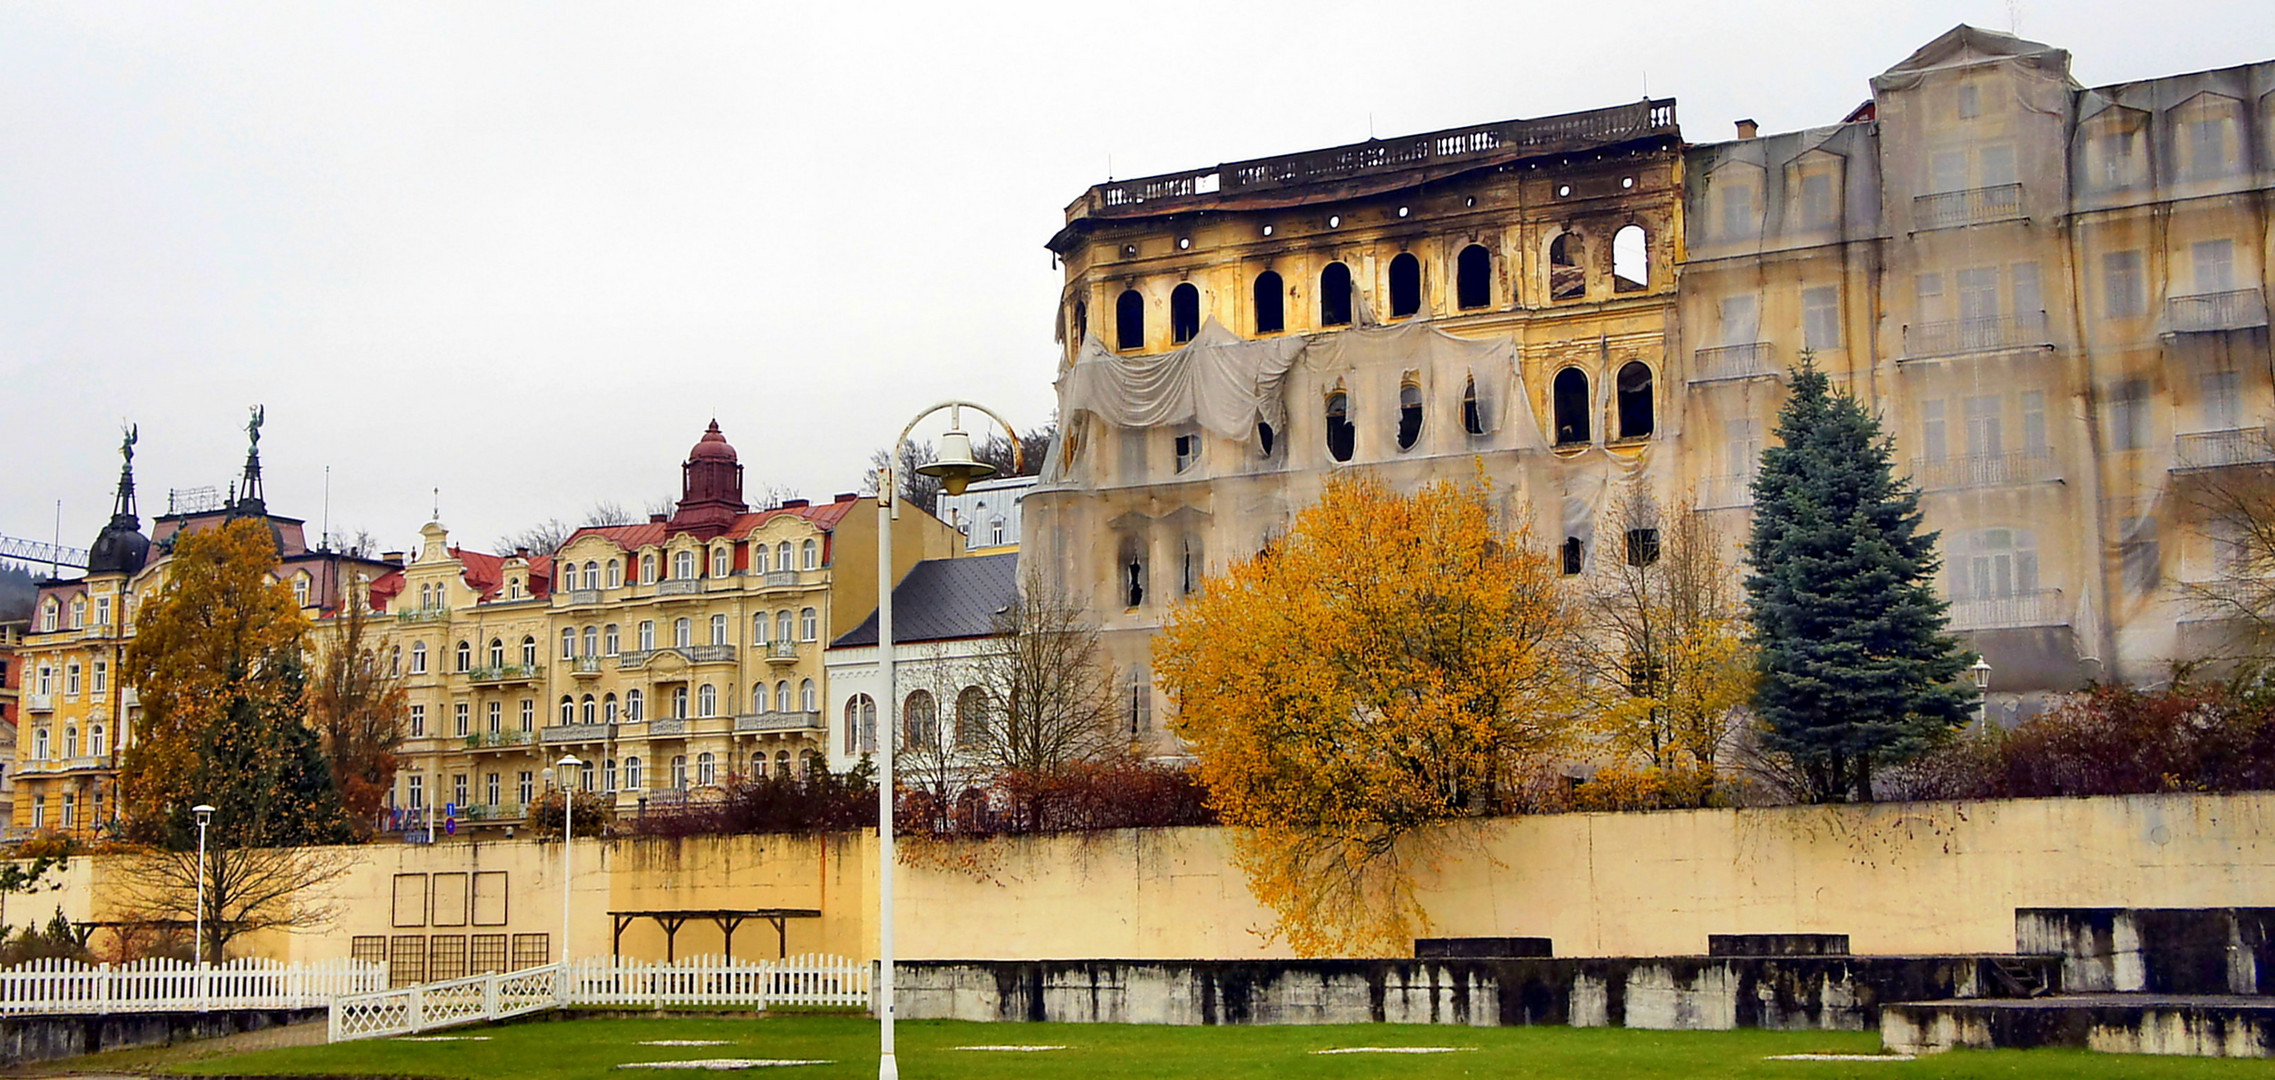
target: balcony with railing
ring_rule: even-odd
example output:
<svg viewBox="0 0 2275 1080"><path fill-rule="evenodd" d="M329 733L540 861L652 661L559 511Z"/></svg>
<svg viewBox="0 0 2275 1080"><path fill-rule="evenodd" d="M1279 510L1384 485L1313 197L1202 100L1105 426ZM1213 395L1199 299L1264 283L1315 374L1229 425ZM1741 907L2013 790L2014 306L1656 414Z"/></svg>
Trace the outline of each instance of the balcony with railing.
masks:
<svg viewBox="0 0 2275 1080"><path fill-rule="evenodd" d="M707 644L690 646L679 650L687 659L694 663L734 663L737 656L737 647L731 644Z"/></svg>
<svg viewBox="0 0 2275 1080"><path fill-rule="evenodd" d="M471 682L479 684L503 684L532 682L541 677L545 668L539 664L506 664L493 666L479 666L468 669L468 677Z"/></svg>
<svg viewBox="0 0 2275 1080"><path fill-rule="evenodd" d="M464 737L464 746L468 749L503 749L530 745L533 741L534 732L517 730L503 730L496 732L475 732Z"/></svg>
<svg viewBox="0 0 2275 1080"><path fill-rule="evenodd" d="M400 624L418 624L447 622L450 616L450 609L441 605L400 611L395 617Z"/></svg>
<svg viewBox="0 0 2275 1080"><path fill-rule="evenodd" d="M796 588L800 583L800 572L795 570L771 570L763 575L762 586L767 589Z"/></svg>
<svg viewBox="0 0 2275 1080"><path fill-rule="evenodd" d="M795 663L799 658L796 642L789 639L777 639L766 644L766 659L771 663Z"/></svg>
<svg viewBox="0 0 2275 1080"><path fill-rule="evenodd" d="M21 696L23 711L41 713L52 712L54 708L54 700L51 694L30 693Z"/></svg>
<svg viewBox="0 0 2275 1080"><path fill-rule="evenodd" d="M734 729L735 733L802 732L824 730L820 712L781 712L771 711L740 715L735 718Z"/></svg>
<svg viewBox="0 0 2275 1080"><path fill-rule="evenodd" d="M574 724L557 724L544 727L539 732L542 742L546 744L594 742L610 739L614 733L614 725L606 723L578 723Z"/></svg>
<svg viewBox="0 0 2275 1080"><path fill-rule="evenodd" d="M617 657L619 670L634 670L644 667L652 657L662 652L669 652L669 649L636 649L620 652Z"/></svg>
<svg viewBox="0 0 2275 1080"><path fill-rule="evenodd" d="M663 717L649 721L647 727L647 735L652 738L671 738L684 737L688 731L688 719L679 717Z"/></svg>
<svg viewBox="0 0 2275 1080"><path fill-rule="evenodd" d="M673 579L660 582L656 585L655 595L659 597L699 595L705 591L704 582L700 579Z"/></svg>
<svg viewBox="0 0 2275 1080"><path fill-rule="evenodd" d="M2213 333L2269 326L2269 313L2261 289L2246 289L2170 297L2167 302L2167 326L2170 333Z"/></svg>
<svg viewBox="0 0 2275 1080"><path fill-rule="evenodd" d="M1754 504L1752 486L1755 476L1751 472L1701 477L1694 490L1694 508L1698 510L1718 510L1750 507Z"/></svg>
<svg viewBox="0 0 2275 1080"><path fill-rule="evenodd" d="M1978 454L1950 457L1912 459L1912 475L1922 490L1943 491L2020 485L2052 481L2061 478L2050 450L2042 448L1991 454Z"/></svg>
<svg viewBox="0 0 2275 1080"><path fill-rule="evenodd" d="M109 753L24 759L18 768L18 775L35 775L58 774L88 770L108 770L116 767L116 755Z"/></svg>
<svg viewBox="0 0 2275 1080"><path fill-rule="evenodd" d="M1950 620L1953 630L2019 629L2070 625L2072 616L2060 589L2040 589L2003 595L1954 600L1950 606Z"/></svg>
<svg viewBox="0 0 2275 1080"><path fill-rule="evenodd" d="M2265 427L2253 427L2180 434L2176 436L2171 470L2188 471L2256 464L2275 463L2275 446L2271 446Z"/></svg>
<svg viewBox="0 0 2275 1080"><path fill-rule="evenodd" d="M603 602L603 591L598 589L572 589L564 591L563 595L567 604L572 606L583 605L596 605Z"/></svg>
<svg viewBox="0 0 2275 1080"><path fill-rule="evenodd" d="M1931 230L2018 219L2022 217L2022 185L2014 183L1916 196L1914 200L1914 220L1917 230Z"/></svg>
<svg viewBox="0 0 2275 1080"><path fill-rule="evenodd" d="M571 672L573 676L580 678L596 677L603 671L603 661L601 657L595 656L581 656L574 659L571 663Z"/></svg>
<svg viewBox="0 0 2275 1080"><path fill-rule="evenodd" d="M1726 345L1695 350L1689 380L1693 384L1719 381L1774 377L1780 374L1775 364L1773 344L1758 341L1749 343Z"/></svg>
<svg viewBox="0 0 2275 1080"><path fill-rule="evenodd" d="M2044 311L2008 315L1988 316L1912 324L1904 327L1904 361L2013 349L2048 346L2052 344Z"/></svg>

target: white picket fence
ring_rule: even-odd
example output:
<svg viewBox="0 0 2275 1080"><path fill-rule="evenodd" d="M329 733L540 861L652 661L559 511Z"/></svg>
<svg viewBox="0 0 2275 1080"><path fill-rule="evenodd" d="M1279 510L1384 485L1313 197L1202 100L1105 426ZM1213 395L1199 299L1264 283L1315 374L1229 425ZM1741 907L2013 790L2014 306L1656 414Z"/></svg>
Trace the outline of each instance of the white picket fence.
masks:
<svg viewBox="0 0 2275 1080"><path fill-rule="evenodd" d="M245 959L199 966L168 959L148 959L120 965L92 965L57 959L43 959L0 970L0 1015L207 1011L235 1009L288 1009L324 1007L341 995L366 993L386 988L388 978L385 964L346 960L288 964L271 960Z"/></svg>
<svg viewBox="0 0 2275 1080"><path fill-rule="evenodd" d="M709 956L660 964L601 957L373 992L344 995L331 1001L329 1041L403 1035L470 1023L498 1020L550 1008L572 1006L662 1007L803 1005L869 1007L872 966L840 956L810 955L757 963Z"/></svg>

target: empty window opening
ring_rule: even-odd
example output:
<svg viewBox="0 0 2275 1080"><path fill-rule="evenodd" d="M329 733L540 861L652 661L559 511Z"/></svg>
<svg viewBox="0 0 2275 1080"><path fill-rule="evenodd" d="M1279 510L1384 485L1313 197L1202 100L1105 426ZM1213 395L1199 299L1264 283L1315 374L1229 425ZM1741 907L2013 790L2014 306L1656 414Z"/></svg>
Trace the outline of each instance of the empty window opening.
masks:
<svg viewBox="0 0 2275 1080"><path fill-rule="evenodd" d="M1648 366L1640 361L1632 361L1622 367L1618 373L1616 382L1618 414L1620 423L1620 438L1635 439L1651 436L1654 426L1654 411L1652 387L1652 374Z"/></svg>
<svg viewBox="0 0 2275 1080"><path fill-rule="evenodd" d="M1198 333L1200 325L1200 307L1198 289L1190 283L1182 283L1172 291L1170 304L1173 342L1180 343L1189 341Z"/></svg>
<svg viewBox="0 0 2275 1080"><path fill-rule="evenodd" d="M1257 441L1261 456L1267 458L1271 457L1274 451L1276 443L1276 433L1272 426L1268 423L1260 421L1257 426Z"/></svg>
<svg viewBox="0 0 2275 1080"><path fill-rule="evenodd" d="M1467 434L1475 436L1486 434L1485 420L1473 376L1466 381L1461 403L1461 422L1464 430Z"/></svg>
<svg viewBox="0 0 2275 1080"><path fill-rule="evenodd" d="M1255 332L1259 334L1279 333L1285 329L1284 290L1282 279L1276 272L1267 270L1257 276L1253 288Z"/></svg>
<svg viewBox="0 0 2275 1080"><path fill-rule="evenodd" d="M1558 373L1553 384L1552 399L1555 440L1558 445L1584 444L1592 440L1588 415L1590 408L1588 378L1579 368L1567 368Z"/></svg>
<svg viewBox="0 0 2275 1080"><path fill-rule="evenodd" d="M1329 263L1320 276L1320 323L1324 326L1346 326L1352 322L1352 277L1349 268L1341 262Z"/></svg>
<svg viewBox="0 0 2275 1080"><path fill-rule="evenodd" d="M1457 305L1465 310L1487 307L1491 301L1490 277L1491 271L1491 254L1484 246L1473 244L1463 249L1457 257Z"/></svg>
<svg viewBox="0 0 2275 1080"><path fill-rule="evenodd" d="M1583 298L1586 290L1585 271L1583 265L1584 251L1582 242L1576 234L1566 233L1555 237L1550 248L1550 291L1552 300L1567 300Z"/></svg>
<svg viewBox="0 0 2275 1080"><path fill-rule="evenodd" d="M1639 225L1626 225L1616 232L1613 241L1614 292L1631 292L1644 290L1648 284L1648 259L1646 234Z"/></svg>
<svg viewBox="0 0 2275 1080"><path fill-rule="evenodd" d="M1627 530L1625 535L1626 557L1628 565L1636 567L1645 567L1655 564L1660 556L1660 539L1659 530L1655 528L1636 528Z"/></svg>
<svg viewBox="0 0 2275 1080"><path fill-rule="evenodd" d="M1410 317L1419 312L1421 307L1421 280L1419 260L1411 253L1401 253L1392 260L1389 269L1389 283L1391 314L1394 318Z"/></svg>
<svg viewBox="0 0 2275 1080"><path fill-rule="evenodd" d="M1077 300L1073 307L1074 341L1078 343L1084 340L1088 335L1087 318L1087 305L1085 301Z"/></svg>
<svg viewBox="0 0 2275 1080"><path fill-rule="evenodd" d="M1338 462L1350 461L1355 448L1355 428L1349 417L1349 405L1348 396L1340 391L1328 395L1325 411L1327 447L1331 457Z"/></svg>
<svg viewBox="0 0 2275 1080"><path fill-rule="evenodd" d="M1563 543L1561 550L1561 572L1567 576L1577 575L1583 572L1585 559L1585 544L1578 536L1568 536Z"/></svg>
<svg viewBox="0 0 2275 1080"><path fill-rule="evenodd" d="M1196 537L1188 535L1184 539L1181 551L1180 580L1182 594L1189 596L1199 592L1204 571L1203 549L1200 540Z"/></svg>
<svg viewBox="0 0 2275 1080"><path fill-rule="evenodd" d="M1138 350L1144 347L1145 340L1144 317L1144 299L1138 291L1131 289L1123 292L1117 300L1116 309L1116 327L1117 347L1122 350Z"/></svg>
<svg viewBox="0 0 2275 1080"><path fill-rule="evenodd" d="M1397 433L1397 444L1401 450L1410 449L1417 442L1423 424L1422 397L1419 387L1411 383L1401 385L1399 396L1400 412Z"/></svg>
<svg viewBox="0 0 2275 1080"><path fill-rule="evenodd" d="M1175 438L1175 470L1181 474L1197 462L1200 452L1200 436L1196 433L1180 433Z"/></svg>

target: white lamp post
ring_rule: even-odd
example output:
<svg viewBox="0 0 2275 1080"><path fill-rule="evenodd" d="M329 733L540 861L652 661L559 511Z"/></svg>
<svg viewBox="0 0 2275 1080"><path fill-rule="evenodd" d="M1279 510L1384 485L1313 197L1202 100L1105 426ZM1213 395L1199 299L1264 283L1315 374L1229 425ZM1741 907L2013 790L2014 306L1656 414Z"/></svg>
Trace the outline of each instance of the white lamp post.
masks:
<svg viewBox="0 0 2275 1080"><path fill-rule="evenodd" d="M970 482L993 475L996 468L973 457L970 435L961 428L960 408L971 407L1004 428L1013 449L1015 473L1023 468L1023 452L1016 431L996 413L972 402L953 400L938 403L919 412L899 433L878 476L878 663L880 688L879 791L880 840L879 933L880 966L877 993L880 1004L880 1080L899 1080L894 1045L894 885L895 869L893 761L897 731L898 704L894 686L892 521L898 517L897 480L895 474L910 432L919 422L943 409L951 410L950 430L943 435L938 459L917 467L918 473L939 478L948 494L961 495Z"/></svg>
<svg viewBox="0 0 2275 1080"><path fill-rule="evenodd" d="M581 767L584 763L572 755L566 755L556 763L564 802L564 831L562 909L562 939L560 955L563 964L570 958L571 898L570 883L572 871L573 837L573 784L570 778L570 768Z"/></svg>
<svg viewBox="0 0 2275 1080"><path fill-rule="evenodd" d="M192 808L197 823L199 840L197 872L196 907L194 918L193 963L202 966L202 954L206 872L207 829L216 807L206 804L200 804Z"/></svg>
<svg viewBox="0 0 2275 1080"><path fill-rule="evenodd" d="M1987 730L1987 694L1992 668L1983 657L1978 656L1978 660L1969 669L1974 685L1978 691L1978 698L1976 708L1976 719L1979 729Z"/></svg>

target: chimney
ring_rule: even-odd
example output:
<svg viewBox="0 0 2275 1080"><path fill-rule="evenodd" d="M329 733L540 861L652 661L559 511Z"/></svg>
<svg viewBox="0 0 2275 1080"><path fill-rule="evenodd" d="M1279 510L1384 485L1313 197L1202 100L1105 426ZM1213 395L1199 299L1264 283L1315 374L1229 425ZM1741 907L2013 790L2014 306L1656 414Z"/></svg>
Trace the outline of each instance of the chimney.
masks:
<svg viewBox="0 0 2275 1080"><path fill-rule="evenodd" d="M802 498L784 500L780 505L779 509L795 509L806 508L810 506L810 500Z"/></svg>
<svg viewBox="0 0 2275 1080"><path fill-rule="evenodd" d="M833 503L842 503L851 502L859 497L856 493L846 492L848 493L839 493L834 496Z"/></svg>
<svg viewBox="0 0 2275 1080"><path fill-rule="evenodd" d="M1739 119L1735 123L1737 138L1741 140L1750 140L1756 138L1758 134L1758 123L1752 119Z"/></svg>
<svg viewBox="0 0 2275 1080"><path fill-rule="evenodd" d="M399 566L405 565L405 553L401 551L384 552L380 557L381 561Z"/></svg>
<svg viewBox="0 0 2275 1080"><path fill-rule="evenodd" d="M668 515L661 513L651 513L649 516L649 523L660 524L668 521Z"/></svg>

